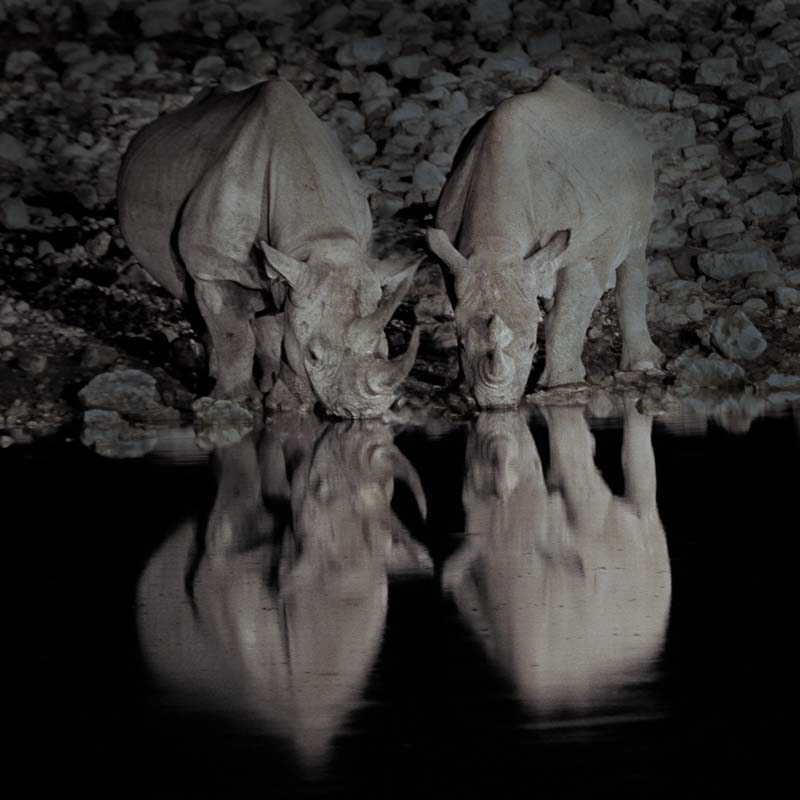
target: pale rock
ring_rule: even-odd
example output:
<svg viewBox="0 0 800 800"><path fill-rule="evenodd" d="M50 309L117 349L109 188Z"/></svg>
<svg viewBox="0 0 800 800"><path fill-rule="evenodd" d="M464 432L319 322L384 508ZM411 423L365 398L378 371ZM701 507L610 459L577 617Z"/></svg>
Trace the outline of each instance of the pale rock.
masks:
<svg viewBox="0 0 800 800"><path fill-rule="evenodd" d="M139 17L142 34L149 39L166 34L180 32L182 28L182 14L189 9L189 0L156 0L137 7L135 13Z"/></svg>
<svg viewBox="0 0 800 800"><path fill-rule="evenodd" d="M526 69L529 65L529 57L518 42L514 42L506 46L496 53L492 53L482 62L481 67L482 71L490 74L501 73L514 73Z"/></svg>
<svg viewBox="0 0 800 800"><path fill-rule="evenodd" d="M221 56L215 55L208 55L198 60L195 64L192 71L192 75L197 78L215 78L220 76L225 70L226 66L225 61Z"/></svg>
<svg viewBox="0 0 800 800"><path fill-rule="evenodd" d="M349 150L354 161L359 162L369 161L377 154L377 146L373 139L368 134L361 134L352 141L349 146Z"/></svg>
<svg viewBox="0 0 800 800"><path fill-rule="evenodd" d="M413 183L415 188L423 192L434 191L440 191L446 181L446 177L440 169L429 161L424 160L415 165L413 176Z"/></svg>
<svg viewBox="0 0 800 800"><path fill-rule="evenodd" d="M785 280L780 274L770 271L752 273L747 279L745 284L747 288L772 291L785 285Z"/></svg>
<svg viewBox="0 0 800 800"><path fill-rule="evenodd" d="M695 387L720 388L734 388L743 385L746 377L744 371L738 364L722 358L716 353L704 356L695 351L690 350L683 353L670 363L668 367L676 376L675 392L679 394L689 391Z"/></svg>
<svg viewBox="0 0 800 800"><path fill-rule="evenodd" d="M474 25L479 26L495 25L501 23L506 23L510 21L512 16L511 7L511 0L473 0L469 8L469 12L470 18Z"/></svg>
<svg viewBox="0 0 800 800"><path fill-rule="evenodd" d="M29 209L26 203L20 197L8 197L0 203L0 225L9 230L27 229L30 225L30 218Z"/></svg>
<svg viewBox="0 0 800 800"><path fill-rule="evenodd" d="M779 216L785 211L784 200L782 196L772 191L766 191L752 197L743 204L743 208L746 214L750 219L757 220L774 218Z"/></svg>
<svg viewBox="0 0 800 800"><path fill-rule="evenodd" d="M234 5L241 18L246 21L265 23L283 23L288 21L290 17L300 12L304 6L299 0L238 0Z"/></svg>
<svg viewBox="0 0 800 800"><path fill-rule="evenodd" d="M770 267L770 260L771 254L766 245L745 242L740 248L724 252L711 252L701 254L697 260L698 269L703 274L715 280L725 281L744 277L756 272L766 272Z"/></svg>
<svg viewBox="0 0 800 800"><path fill-rule="evenodd" d="M681 89L676 89L672 98L672 106L673 110L678 111L685 110L697 106L699 102L699 96Z"/></svg>
<svg viewBox="0 0 800 800"><path fill-rule="evenodd" d="M737 58L733 57L725 58L712 58L702 61L696 73L695 80L696 84L712 86L721 86L728 80L736 76L738 72Z"/></svg>
<svg viewBox="0 0 800 800"><path fill-rule="evenodd" d="M393 74L398 78L419 79L429 73L432 67L431 61L425 53L415 53L410 55L399 56L390 62L390 68Z"/></svg>
<svg viewBox="0 0 800 800"><path fill-rule="evenodd" d="M780 119L782 115L780 104L777 100L769 97L756 96L749 99L745 105L745 111L752 120L757 123L765 123L774 121Z"/></svg>
<svg viewBox="0 0 800 800"><path fill-rule="evenodd" d="M225 48L230 51L243 53L246 56L252 56L261 52L261 46L256 36L251 31L240 31L227 39L225 43Z"/></svg>
<svg viewBox="0 0 800 800"><path fill-rule="evenodd" d="M156 432L133 426L114 410L90 409L84 412L81 439L82 444L93 449L99 454L108 458L134 458L143 456L154 448L158 438Z"/></svg>
<svg viewBox="0 0 800 800"><path fill-rule="evenodd" d="M177 411L162 405L155 379L147 373L132 368L102 373L91 380L77 395L85 408L114 411L132 420L153 421L175 421L179 415Z"/></svg>
<svg viewBox="0 0 800 800"><path fill-rule="evenodd" d="M767 71L774 69L782 64L787 64L791 62L792 58L791 54L783 47L767 39L761 39L756 43L755 53L763 69Z"/></svg>
<svg viewBox="0 0 800 800"><path fill-rule="evenodd" d="M768 303L763 298L753 297L745 301L742 305L742 310L747 314L761 314L767 311L769 307Z"/></svg>
<svg viewBox="0 0 800 800"><path fill-rule="evenodd" d="M558 52L562 49L562 39L560 31L555 29L551 29L543 33L529 38L525 44L525 48L529 56L535 61L544 60Z"/></svg>
<svg viewBox="0 0 800 800"><path fill-rule="evenodd" d="M741 219L735 218L721 219L702 222L693 227L691 233L694 238L704 240L741 233L744 231L745 227Z"/></svg>
<svg viewBox="0 0 800 800"><path fill-rule="evenodd" d="M626 80L624 92L626 102L630 105L649 109L655 111L668 111L671 106L673 94L670 89L660 84L644 79Z"/></svg>
<svg viewBox="0 0 800 800"><path fill-rule="evenodd" d="M409 100L405 100L388 116L387 123L391 128L401 123L410 120L420 119L425 116L426 110L424 106L414 101Z"/></svg>
<svg viewBox="0 0 800 800"><path fill-rule="evenodd" d="M6 162L14 165L18 167L25 167L29 165L29 160L26 151L25 145L15 137L8 133L4 132L0 132L0 162Z"/></svg>
<svg viewBox="0 0 800 800"><path fill-rule="evenodd" d="M720 313L712 322L710 328L711 340L716 349L724 356L734 361L745 360L753 360L762 354L767 347L767 343L762 334L740 308L732 307Z"/></svg>
<svg viewBox="0 0 800 800"><path fill-rule="evenodd" d="M389 53L388 43L386 38L382 36L357 38L341 46L336 55L336 61L341 67L358 66L363 67L372 66L385 62Z"/></svg>
<svg viewBox="0 0 800 800"><path fill-rule="evenodd" d="M322 33L339 27L348 17L350 13L348 7L342 4L336 4L329 7L318 15L312 23L312 28Z"/></svg>
<svg viewBox="0 0 800 800"><path fill-rule="evenodd" d="M800 103L799 103L787 109L783 116L782 130L783 148L784 155L788 159L800 159Z"/></svg>
<svg viewBox="0 0 800 800"><path fill-rule="evenodd" d="M41 62L40 56L35 52L31 50L15 50L10 52L6 58L4 68L6 78L11 79L17 78L25 74L32 66Z"/></svg>
<svg viewBox="0 0 800 800"><path fill-rule="evenodd" d="M371 195L369 201L372 212L376 217L388 218L393 216L405 206L402 198L390 193L384 192L379 192Z"/></svg>
<svg viewBox="0 0 800 800"><path fill-rule="evenodd" d="M677 278L677 274L670 258L664 255L658 255L648 259L648 279L650 284L656 286Z"/></svg>
<svg viewBox="0 0 800 800"><path fill-rule="evenodd" d="M102 258L106 256L112 241L111 235L107 231L102 231L87 241L86 246L86 251L92 258Z"/></svg>
<svg viewBox="0 0 800 800"><path fill-rule="evenodd" d="M629 31L636 30L640 30L644 25L642 18L637 10L626 0L615 0L613 10L611 14L611 22L615 29Z"/></svg>
<svg viewBox="0 0 800 800"><path fill-rule="evenodd" d="M774 293L775 301L777 306L782 309L791 309L800 308L800 289L788 287L778 287Z"/></svg>
<svg viewBox="0 0 800 800"><path fill-rule="evenodd" d="M800 268L789 271L783 274L783 279L786 285L793 288L800 288Z"/></svg>

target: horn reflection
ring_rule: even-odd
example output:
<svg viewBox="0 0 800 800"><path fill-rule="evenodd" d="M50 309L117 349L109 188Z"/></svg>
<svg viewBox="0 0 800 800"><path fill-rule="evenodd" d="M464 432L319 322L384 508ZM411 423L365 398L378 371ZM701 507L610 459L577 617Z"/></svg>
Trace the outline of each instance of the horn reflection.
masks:
<svg viewBox="0 0 800 800"><path fill-rule="evenodd" d="M651 437L652 419L638 414L632 407L626 409L622 461L627 496L615 497L594 464L594 441L581 408L552 408L546 412L551 462L546 480L532 435L519 412L480 415L469 433L463 496L467 535L466 544L445 564L444 581L463 617L530 707L541 715L584 714L622 702L620 690L650 679L663 645L670 602L671 578L665 535L655 503L655 467Z"/></svg>
<svg viewBox="0 0 800 800"><path fill-rule="evenodd" d="M257 448L253 436L213 454L217 475L217 495L207 518L182 523L152 557L138 584L138 626L141 649L153 676L172 698L234 717L239 724L270 731L288 739L308 767L323 765L332 740L357 704L382 639L386 613L388 575L396 571L431 570L428 554L414 541L390 507L396 480L405 481L424 509L424 496L415 471L394 445L391 431L379 423L325 425L307 420L299 431L295 419L293 431L282 432L276 423L267 428Z"/></svg>

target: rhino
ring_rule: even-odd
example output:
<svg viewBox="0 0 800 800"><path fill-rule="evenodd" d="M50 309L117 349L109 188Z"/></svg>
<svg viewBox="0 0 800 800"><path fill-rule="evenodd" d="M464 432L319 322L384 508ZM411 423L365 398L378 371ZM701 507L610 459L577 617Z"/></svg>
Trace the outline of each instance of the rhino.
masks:
<svg viewBox="0 0 800 800"><path fill-rule="evenodd" d="M540 297L548 310L545 322L546 362L540 385L546 387L582 382L586 374L580 357L591 315L603 292L616 283L616 304L622 335L621 370L657 369L664 358L651 339L646 323L647 275L645 252L652 215L654 182L650 147L622 111L552 75L537 90L505 100L472 127L462 142L437 205L434 225L427 233L429 247L444 264L455 313L462 380L480 407L516 407L525 390L535 353Z"/></svg>
<svg viewBox="0 0 800 800"><path fill-rule="evenodd" d="M482 412L468 433L463 496L466 542L445 564L443 581L461 614L528 707L545 717L581 712L610 703L618 704L621 688L647 679L664 643L670 606L671 580L665 532L656 507L656 476L651 435L652 418L639 414L631 404L625 410L622 458L626 497L615 496L594 464L594 441L581 408L555 407L546 411L551 466L546 472L524 417L518 411Z"/></svg>
<svg viewBox="0 0 800 800"><path fill-rule="evenodd" d="M253 434L212 454L217 486L213 505L203 516L180 523L148 561L137 584L137 627L141 651L153 680L171 701L223 715L259 734L276 734L288 740L304 765L315 769L326 761L331 741L357 703L381 643L387 611L387 586L390 574L433 571L430 559L390 507L397 480L407 484L424 519L426 499L415 470L394 444L386 426L364 427L366 421L335 425L306 420L289 431L274 424L267 427L258 443Z"/></svg>
<svg viewBox="0 0 800 800"><path fill-rule="evenodd" d="M119 226L134 256L161 286L185 303L206 337L213 397L247 401L269 392L268 403L276 407L310 406L319 400L328 412L344 417L379 416L391 405L414 360L419 339L415 332L405 353L389 361L384 329L409 287L417 264L370 257L372 221L365 191L334 137L290 84L277 79L227 94L210 94L145 126L132 140L121 165L118 181Z"/></svg>

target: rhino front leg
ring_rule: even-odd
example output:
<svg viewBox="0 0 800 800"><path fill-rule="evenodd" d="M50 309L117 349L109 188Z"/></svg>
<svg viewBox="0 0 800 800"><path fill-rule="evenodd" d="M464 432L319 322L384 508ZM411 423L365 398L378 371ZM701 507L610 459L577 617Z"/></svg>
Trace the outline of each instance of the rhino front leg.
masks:
<svg viewBox="0 0 800 800"><path fill-rule="evenodd" d="M219 281L197 280L194 287L197 306L208 330L209 352L209 374L215 382L211 396L219 399L242 400L261 398L252 376L255 351L255 336L251 327L252 311L252 290L246 289L231 281Z"/></svg>
<svg viewBox="0 0 800 800"><path fill-rule="evenodd" d="M646 312L648 291L645 247L641 246L632 251L617 271L616 299L617 311L623 342L620 370L627 371L658 369L663 362L664 356L652 340L647 327Z"/></svg>
<svg viewBox="0 0 800 800"><path fill-rule="evenodd" d="M282 344L284 329L284 313L259 316L255 316L252 322L252 327L255 338L255 355L259 370L258 385L261 392L265 394L271 390L275 384L280 369Z"/></svg>
<svg viewBox="0 0 800 800"><path fill-rule="evenodd" d="M554 387L559 385L584 382L585 369L581 359L586 333L590 323L592 313L604 291L593 264L584 261L566 266L558 273L554 306L545 319L546 353L545 369L539 384L544 387Z"/></svg>

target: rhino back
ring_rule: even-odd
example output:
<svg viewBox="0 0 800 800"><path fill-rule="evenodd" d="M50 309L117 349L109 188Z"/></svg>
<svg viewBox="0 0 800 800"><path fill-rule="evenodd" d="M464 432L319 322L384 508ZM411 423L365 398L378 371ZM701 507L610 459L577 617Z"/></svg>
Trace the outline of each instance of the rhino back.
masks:
<svg viewBox="0 0 800 800"><path fill-rule="evenodd" d="M527 251L566 227L571 229L570 250L588 247L603 235L629 240L646 237L650 222L653 183L650 147L622 111L553 76L536 91L507 99L479 123L470 145L463 148L441 197L436 222L448 232L465 255L486 237L507 236L521 243Z"/></svg>
<svg viewBox="0 0 800 800"><path fill-rule="evenodd" d="M175 285L185 286L186 270L195 278L233 280L252 288L260 288L264 281L252 250L258 237L292 256L333 230L368 243L371 232L371 220L365 194L332 135L290 84L275 80L224 96L213 96L160 119L143 129L133 140L119 172L120 226L133 252L158 281L176 295Z"/></svg>

